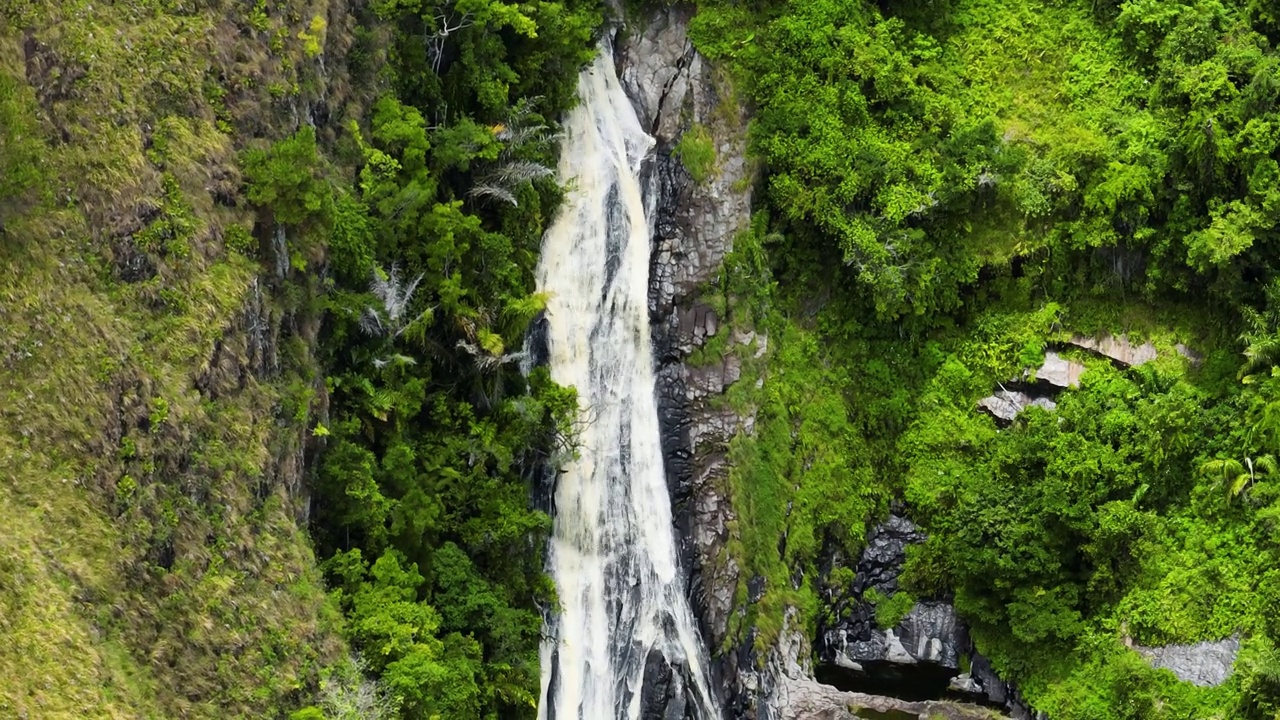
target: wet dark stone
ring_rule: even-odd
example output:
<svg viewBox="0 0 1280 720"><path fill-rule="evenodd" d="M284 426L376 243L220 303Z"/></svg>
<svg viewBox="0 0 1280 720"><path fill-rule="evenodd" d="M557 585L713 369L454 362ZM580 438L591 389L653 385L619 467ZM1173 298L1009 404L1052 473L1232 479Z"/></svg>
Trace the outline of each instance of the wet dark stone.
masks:
<svg viewBox="0 0 1280 720"><path fill-rule="evenodd" d="M114 248L114 267L116 276L122 281L128 283L139 283L155 277L157 273L157 268L147 254L139 250L133 240L132 236L127 236L117 241Z"/></svg>
<svg viewBox="0 0 1280 720"><path fill-rule="evenodd" d="M682 666L670 664L658 649L651 649L646 658L643 683L641 692L640 715L641 720L685 720L691 710L685 694L684 670Z"/></svg>
<svg viewBox="0 0 1280 720"><path fill-rule="evenodd" d="M543 367L549 363L549 349L548 336L550 323L544 310L538 314L531 322L527 331L526 344L526 349L529 354L529 360L532 367Z"/></svg>
<svg viewBox="0 0 1280 720"><path fill-rule="evenodd" d="M940 700L947 697L950 680L955 674L953 670L932 664L906 665L885 661L878 661L864 664L862 672L831 665L820 665L815 672L815 679L844 691L886 696L912 701Z"/></svg>

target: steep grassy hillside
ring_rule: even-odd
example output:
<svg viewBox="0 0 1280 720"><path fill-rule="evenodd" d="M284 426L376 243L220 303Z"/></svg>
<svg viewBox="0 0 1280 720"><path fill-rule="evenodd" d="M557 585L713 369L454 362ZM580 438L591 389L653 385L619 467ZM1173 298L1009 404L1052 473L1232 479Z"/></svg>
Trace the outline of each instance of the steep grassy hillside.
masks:
<svg viewBox="0 0 1280 720"><path fill-rule="evenodd" d="M0 675L0 716L36 718L280 716L316 688L321 669L344 656L338 612L327 602L306 533L302 465L317 383L308 348L317 328L301 301L310 282L285 266L276 274L272 248L242 190L237 152L321 114L339 117L352 102L343 89L353 21L344 2L15 1L0 3L0 462Z"/></svg>
<svg viewBox="0 0 1280 720"><path fill-rule="evenodd" d="M540 567L547 516L531 507L533 485L549 453L563 451L575 396L536 372L528 383L515 362L526 324L543 307L532 283L542 229L557 204L555 121L572 102L578 69L591 58L602 9L593 1L453 2L311 0L55 2L0 2L0 363L0 509L8 519L0 550L0 716L89 717L524 717L536 709L540 612L555 596Z"/></svg>

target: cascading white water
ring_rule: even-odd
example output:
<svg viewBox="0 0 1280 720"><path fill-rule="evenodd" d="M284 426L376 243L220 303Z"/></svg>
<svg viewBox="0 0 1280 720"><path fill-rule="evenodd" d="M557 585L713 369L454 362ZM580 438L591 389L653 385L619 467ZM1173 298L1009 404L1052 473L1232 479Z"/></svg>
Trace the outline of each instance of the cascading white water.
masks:
<svg viewBox="0 0 1280 720"><path fill-rule="evenodd" d="M554 496L554 528L547 560L560 597L560 614L548 620L542 651L541 720L635 720L640 714L647 665L660 653L663 663L676 669L666 692L676 702L665 711L707 720L720 717L698 631L683 590L661 450L647 309L650 228L638 170L655 143L643 130L616 76L610 47L604 47L595 63L579 76L580 105L568 116L559 173L570 189L559 214L544 238L538 273L539 289L549 294L547 344L551 376L560 384L576 386L581 410L579 457L561 469Z"/></svg>

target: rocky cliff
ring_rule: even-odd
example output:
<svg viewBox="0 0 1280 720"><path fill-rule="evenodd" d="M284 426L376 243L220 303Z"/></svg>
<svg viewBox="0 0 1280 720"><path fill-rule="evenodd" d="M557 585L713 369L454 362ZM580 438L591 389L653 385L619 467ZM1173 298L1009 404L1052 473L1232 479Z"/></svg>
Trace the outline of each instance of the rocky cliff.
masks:
<svg viewBox="0 0 1280 720"><path fill-rule="evenodd" d="M657 384L667 476L692 582L692 595L707 641L713 649L723 642L738 578L733 564L721 562L733 514L728 501L726 451L730 438L753 423L750 414L741 414L713 401L741 376L740 359L730 352L721 362L695 368L688 360L691 354L721 332L737 344L764 343L750 328L732 327L701 297L704 286L716 279L738 233L749 224L753 174L745 153L745 113L726 95L727 89L693 48L686 34L691 8L677 7L657 12L638 28L625 28L618 44L619 72L643 124L653 133L659 144L647 172L655 216L650 278L650 314L657 366ZM696 125L707 129L715 150L715 168L698 182L674 152L684 132Z"/></svg>
<svg viewBox="0 0 1280 720"><path fill-rule="evenodd" d="M994 717L991 711L952 702L914 701L843 691L813 680L810 645L792 611L775 644L762 654L755 647L753 630L739 647L729 635L730 617L761 591L743 578L729 550L736 517L729 482L728 445L736 434L753 432L754 410L725 403L725 392L743 377L743 356L760 358L768 349L768 338L733 312L734 297L711 303L707 290L717 279L738 235L749 226L756 170L746 155L747 110L733 97L730 81L696 52L686 33L692 8L679 6L658 10L620 30L616 44L617 67L642 123L659 143L646 174L655 218L651 266L650 312L657 366L657 386L667 476L690 579L690 593L725 692L726 714L734 718L853 718L860 709L930 717ZM691 168L683 156L688 142L709 142L714 149L713 168ZM694 363L695 354L714 340L747 352L722 352ZM736 596L745 585L747 598Z"/></svg>

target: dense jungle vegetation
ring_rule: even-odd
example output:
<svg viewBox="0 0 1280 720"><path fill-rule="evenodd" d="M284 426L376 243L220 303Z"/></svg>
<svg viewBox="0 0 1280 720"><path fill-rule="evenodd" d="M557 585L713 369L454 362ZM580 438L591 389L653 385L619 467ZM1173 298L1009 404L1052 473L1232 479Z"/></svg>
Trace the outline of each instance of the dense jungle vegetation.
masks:
<svg viewBox="0 0 1280 720"><path fill-rule="evenodd" d="M543 306L532 280L541 235L563 191L554 180L557 120L572 103L578 68L591 59L606 8L596 0L58 0L0 0L0 677L0 716L41 717L534 718L541 611L556 601L541 567L548 517L529 502L545 461L569 450L575 393L517 367L525 327ZM756 432L733 440L734 556L747 576L767 577L766 594L737 617L733 638L768 646L791 605L811 630L847 578L824 561L857 555L866 527L899 499L930 537L910 555L905 585L913 597L952 597L985 654L1054 720L1280 717L1280 197L1280 13L1261 0L703 0L690 30L698 50L729 73L725 99L751 108L751 152L761 171L757 215L707 296L734 322L768 331L769 352L750 355L726 402L757 412ZM1134 369L1064 349L1088 369L1052 412L1032 407L1003 429L975 403L1078 333L1152 340L1161 357ZM1125 646L1232 637L1244 642L1234 676L1221 688L1199 689L1151 668ZM710 141L695 127L677 151L697 183L716 170Z"/></svg>
<svg viewBox="0 0 1280 720"><path fill-rule="evenodd" d="M541 610L555 598L541 567L548 517L531 506L532 486L549 456L566 450L576 395L539 372L523 378L516 363L527 323L542 307L532 280L542 233L562 193L554 179L556 122L574 98L578 70L592 59L604 8L589 0L487 0L31 2L0 2L0 327L2 387L0 586L0 715L7 717L519 718L535 715Z"/></svg>
<svg viewBox="0 0 1280 720"><path fill-rule="evenodd" d="M972 626L978 647L1051 718L1276 718L1280 703L1280 481L1274 456L1280 449L1279 261L1280 129L1279 17L1269 3L1196 0L1110 2L947 0L913 2L840 0L746 3L703 1L691 32L699 50L731 68L739 100L752 106L751 148L762 165L765 199L751 235L742 239L721 283L779 346L765 369L757 434L735 440L745 566L766 575L782 599L762 600L756 624L777 627L782 603L807 607L810 624L819 620L818 598L841 593L841 572L814 580L823 554L857 552L857 513L884 513L888 498L901 497L930 540L909 554L905 588L917 597L950 597ZM1054 412L1032 407L1003 430L975 404L1077 334L1114 333L1153 343L1161 356L1139 367L1123 368L1088 353L1063 351L1086 365L1081 386L1063 393ZM1148 665L1124 645L1216 640L1234 635L1244 642L1234 676L1220 688L1198 689ZM843 398L842 406L811 402L815 386ZM786 582L798 566L812 579L793 593ZM1176 352L1178 342L1199 351L1194 359ZM781 534L789 542L781 555L771 544Z"/></svg>

